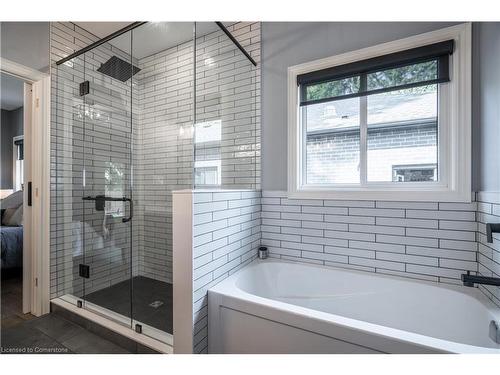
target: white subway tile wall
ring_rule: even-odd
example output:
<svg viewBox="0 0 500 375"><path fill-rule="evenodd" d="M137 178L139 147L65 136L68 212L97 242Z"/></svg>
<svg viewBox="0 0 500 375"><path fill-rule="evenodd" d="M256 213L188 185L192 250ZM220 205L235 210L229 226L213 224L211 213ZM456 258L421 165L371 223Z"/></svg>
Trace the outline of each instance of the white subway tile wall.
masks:
<svg viewBox="0 0 500 375"><path fill-rule="evenodd" d="M488 243L486 239L486 223L500 223L500 192L478 192L478 210L477 214L478 230L477 236L478 248L478 252L477 257L479 274L485 276L500 277L500 233L493 233L493 243ZM480 288L494 303L500 307L500 287L488 286L480 286Z"/></svg>
<svg viewBox="0 0 500 375"><path fill-rule="evenodd" d="M142 199L139 203L143 215L139 223L139 273L150 278L172 283L172 191L193 188L193 170L198 162L220 161L221 187L257 189L260 184L260 129L260 108L256 107L260 100L260 73L234 45L221 30L196 38L196 123L202 125L215 120L221 120L219 141L193 142L193 41L187 42L140 60L139 65L141 71L137 74L139 98L139 131L140 143L139 152L134 157L138 164L136 186ZM260 55L260 23L250 23L233 24L228 28L258 62ZM200 133L204 127L197 126Z"/></svg>
<svg viewBox="0 0 500 375"><path fill-rule="evenodd" d="M204 188L214 182L200 178L204 174L203 170L211 167L217 169L219 187L226 189L260 189L260 22L241 22L227 27L228 29L258 64L255 68L226 35L220 30L198 38L196 42L196 111L195 142L195 186Z"/></svg>
<svg viewBox="0 0 500 375"><path fill-rule="evenodd" d="M475 219L477 203L465 204L457 204L430 202L399 202L312 200L288 199L283 191L263 191L262 202L262 244L268 246L272 257L295 261L300 261L407 277L418 279L454 283L460 283L460 275L466 271L478 272L478 265L476 259L477 247L476 238L477 224Z"/></svg>
<svg viewBox="0 0 500 375"><path fill-rule="evenodd" d="M140 146L133 158L137 161L135 192L139 194L138 204L141 215L138 220L139 232L139 271L141 275L158 280L172 283L172 190L188 189L192 187L193 146L192 135L188 132L182 133L180 129L191 129L193 117L193 43L190 41L145 58L139 60L140 71L137 75L139 98L139 122L137 126L140 139Z"/></svg>
<svg viewBox="0 0 500 375"><path fill-rule="evenodd" d="M261 193L257 191L249 191L213 192L193 192L193 227L193 318L194 330L193 353L206 353L208 342L208 317L207 292L209 288L218 283L256 258L257 254L257 249L261 241L260 223L261 205Z"/></svg>

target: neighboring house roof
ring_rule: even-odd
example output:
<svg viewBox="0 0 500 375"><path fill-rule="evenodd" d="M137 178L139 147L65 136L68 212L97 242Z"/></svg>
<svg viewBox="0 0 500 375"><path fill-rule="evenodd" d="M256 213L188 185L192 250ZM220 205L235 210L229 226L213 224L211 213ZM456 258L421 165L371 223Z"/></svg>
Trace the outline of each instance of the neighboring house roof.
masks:
<svg viewBox="0 0 500 375"><path fill-rule="evenodd" d="M368 124L395 124L405 122L409 122L414 123L418 120L424 120L435 119L437 116L437 97L436 92L410 94L403 94L395 92L381 94L368 96ZM351 128L359 125L359 97L349 99L329 102L307 106L307 131L318 131L322 130Z"/></svg>

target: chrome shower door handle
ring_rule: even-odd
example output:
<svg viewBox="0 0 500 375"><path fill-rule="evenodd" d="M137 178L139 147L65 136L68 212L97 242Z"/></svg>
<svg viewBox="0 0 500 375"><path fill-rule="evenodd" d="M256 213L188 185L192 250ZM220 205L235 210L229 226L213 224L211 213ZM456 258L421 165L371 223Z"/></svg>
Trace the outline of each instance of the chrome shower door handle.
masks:
<svg viewBox="0 0 500 375"><path fill-rule="evenodd" d="M123 201L127 202L127 200L130 204L130 212L129 217L125 218L122 218L122 221L123 223L131 221L133 217L133 202L131 198L129 198L123 197Z"/></svg>

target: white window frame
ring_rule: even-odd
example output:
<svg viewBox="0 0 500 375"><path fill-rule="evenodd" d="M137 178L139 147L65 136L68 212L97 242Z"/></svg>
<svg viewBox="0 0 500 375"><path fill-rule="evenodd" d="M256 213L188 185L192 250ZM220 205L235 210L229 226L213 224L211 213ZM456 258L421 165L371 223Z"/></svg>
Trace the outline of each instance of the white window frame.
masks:
<svg viewBox="0 0 500 375"><path fill-rule="evenodd" d="M399 201L421 201L470 202L472 197L471 188L471 23L465 23L454 26L330 57L289 67L288 72L288 196L292 198L313 199L382 200ZM438 92L439 152L438 158L439 182L392 183L371 183L367 186L343 184L327 185L308 185L301 182L305 172L304 153L302 148L303 134L300 121L299 92L297 85L297 76L303 74L327 68L443 41L451 39L455 40L455 50L451 56L450 73L451 81L445 84L440 84ZM366 150L360 150L360 158L366 158ZM367 165L361 161L362 166Z"/></svg>
<svg viewBox="0 0 500 375"><path fill-rule="evenodd" d="M221 159L217 159L215 160L205 160L195 161L194 166L194 172L196 173L199 168L209 168L211 167L216 168L217 172L217 184L199 184L195 184L197 188L205 189L216 188L221 186ZM193 178L196 179L196 177Z"/></svg>
<svg viewBox="0 0 500 375"><path fill-rule="evenodd" d="M13 191L16 191L21 190L24 183L24 158L23 161L23 166L19 172L17 166L18 158L17 160L18 154L18 146L14 143L19 140L23 140L24 142L24 135L19 135L21 136L17 136L13 137L12 141L13 147ZM18 181L18 179L22 179L22 182ZM19 187L16 185L20 185Z"/></svg>

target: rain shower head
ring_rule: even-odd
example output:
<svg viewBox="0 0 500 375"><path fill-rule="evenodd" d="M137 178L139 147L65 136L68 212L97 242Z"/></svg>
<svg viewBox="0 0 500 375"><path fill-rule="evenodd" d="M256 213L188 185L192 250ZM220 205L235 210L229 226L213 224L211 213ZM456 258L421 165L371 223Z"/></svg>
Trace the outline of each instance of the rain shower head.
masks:
<svg viewBox="0 0 500 375"><path fill-rule="evenodd" d="M98 68L97 71L124 82L126 81L141 70L137 67L132 65L128 62L124 61L116 56L112 56L112 57Z"/></svg>

